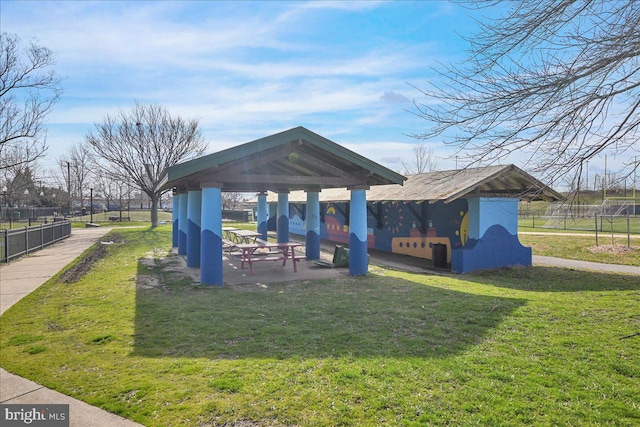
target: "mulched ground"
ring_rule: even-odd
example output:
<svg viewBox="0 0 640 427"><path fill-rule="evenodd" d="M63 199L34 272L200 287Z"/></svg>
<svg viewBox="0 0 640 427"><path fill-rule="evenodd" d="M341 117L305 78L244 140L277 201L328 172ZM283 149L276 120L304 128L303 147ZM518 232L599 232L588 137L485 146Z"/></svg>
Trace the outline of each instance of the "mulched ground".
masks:
<svg viewBox="0 0 640 427"><path fill-rule="evenodd" d="M629 246L617 244L615 245L604 245L592 246L586 249L592 253L600 253L621 254L629 253L640 250L640 247L636 246Z"/></svg>
<svg viewBox="0 0 640 427"><path fill-rule="evenodd" d="M99 242L77 262L70 268L63 273L58 280L63 283L74 283L80 280L89 270L95 262L105 257L107 253L107 246L110 244L119 243L123 243L124 239L119 234L115 233L110 235L110 241Z"/></svg>

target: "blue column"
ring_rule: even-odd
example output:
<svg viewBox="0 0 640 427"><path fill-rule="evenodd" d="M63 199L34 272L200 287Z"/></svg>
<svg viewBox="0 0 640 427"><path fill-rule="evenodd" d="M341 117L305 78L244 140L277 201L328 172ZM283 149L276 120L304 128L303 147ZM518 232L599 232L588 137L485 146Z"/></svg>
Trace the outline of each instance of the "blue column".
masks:
<svg viewBox="0 0 640 427"><path fill-rule="evenodd" d="M261 233L261 237L263 240L267 240L268 234L268 223L267 225L268 218L267 193L258 193L257 216L257 232Z"/></svg>
<svg viewBox="0 0 640 427"><path fill-rule="evenodd" d="M222 204L221 189L216 187L206 187L202 189L202 204L201 215L202 223L201 227L200 274L200 278L201 284L223 285L223 262L222 239Z"/></svg>
<svg viewBox="0 0 640 427"><path fill-rule="evenodd" d="M178 228L179 208L179 194L174 191L172 201L172 247L177 248L178 246L178 238L179 232Z"/></svg>
<svg viewBox="0 0 640 427"><path fill-rule="evenodd" d="M186 259L188 267L192 267L196 268L200 267L200 254L201 230L202 192L199 190L190 190L188 193L187 218L187 255Z"/></svg>
<svg viewBox="0 0 640 427"><path fill-rule="evenodd" d="M277 241L280 243L289 243L289 212L288 193L278 193L277 220Z"/></svg>
<svg viewBox="0 0 640 427"><path fill-rule="evenodd" d="M350 213L349 260L349 275L363 275L367 273L368 267L367 244L367 220L366 197L366 190L362 189L351 189Z"/></svg>
<svg viewBox="0 0 640 427"><path fill-rule="evenodd" d="M183 255L187 255L187 237L188 233L187 218L187 211L188 193L180 193L179 196L179 205L178 228L178 254Z"/></svg>
<svg viewBox="0 0 640 427"><path fill-rule="evenodd" d="M320 213L319 192L307 192L306 217L306 238L305 242L306 248L306 258L310 260L320 259Z"/></svg>

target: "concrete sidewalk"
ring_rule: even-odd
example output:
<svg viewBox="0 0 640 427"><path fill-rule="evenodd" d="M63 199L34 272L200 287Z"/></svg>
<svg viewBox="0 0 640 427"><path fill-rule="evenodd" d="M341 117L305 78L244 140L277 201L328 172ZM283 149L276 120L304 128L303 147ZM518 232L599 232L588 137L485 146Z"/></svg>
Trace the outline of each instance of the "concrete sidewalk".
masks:
<svg viewBox="0 0 640 427"><path fill-rule="evenodd" d="M14 304L47 281L107 233L111 228L98 228L73 229L70 237L46 248L0 267L0 315ZM70 427L141 427L141 425L44 387L36 383L12 374L0 368L0 404L69 404Z"/></svg>
<svg viewBox="0 0 640 427"><path fill-rule="evenodd" d="M533 255L533 266L542 265L556 267L567 268L577 270L589 270L593 271L617 273L636 275L640 275L640 267L624 265L600 263L551 257L537 255Z"/></svg>

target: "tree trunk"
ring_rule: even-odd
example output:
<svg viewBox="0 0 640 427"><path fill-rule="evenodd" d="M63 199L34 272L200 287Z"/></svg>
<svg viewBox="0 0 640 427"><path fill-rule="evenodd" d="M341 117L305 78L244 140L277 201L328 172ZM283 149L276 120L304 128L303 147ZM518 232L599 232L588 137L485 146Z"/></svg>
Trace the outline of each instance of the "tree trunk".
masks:
<svg viewBox="0 0 640 427"><path fill-rule="evenodd" d="M150 197L151 203L151 223L152 227L157 227L158 225L158 201L160 197L160 196L156 194L152 194Z"/></svg>

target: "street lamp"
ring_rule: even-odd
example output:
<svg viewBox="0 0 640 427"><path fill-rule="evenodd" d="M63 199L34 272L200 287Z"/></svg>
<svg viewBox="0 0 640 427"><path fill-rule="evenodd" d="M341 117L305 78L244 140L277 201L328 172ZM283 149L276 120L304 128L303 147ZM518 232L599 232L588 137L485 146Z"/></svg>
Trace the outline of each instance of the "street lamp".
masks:
<svg viewBox="0 0 640 427"><path fill-rule="evenodd" d="M93 223L93 188L90 188L90 222Z"/></svg>
<svg viewBox="0 0 640 427"><path fill-rule="evenodd" d="M8 189L6 185L4 185L1 190L0 196L1 194L3 197L4 204L7 205L6 198L8 193Z"/></svg>

